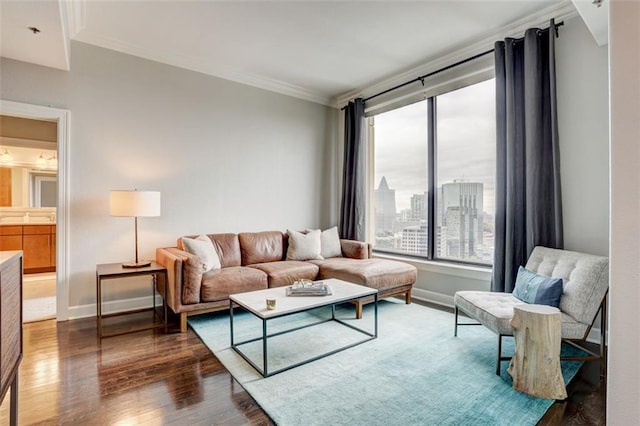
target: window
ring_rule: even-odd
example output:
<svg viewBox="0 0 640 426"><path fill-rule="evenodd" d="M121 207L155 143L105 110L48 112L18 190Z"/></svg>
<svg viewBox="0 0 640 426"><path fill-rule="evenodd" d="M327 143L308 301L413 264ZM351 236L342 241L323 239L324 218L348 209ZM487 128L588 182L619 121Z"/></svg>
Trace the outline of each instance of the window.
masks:
<svg viewBox="0 0 640 426"><path fill-rule="evenodd" d="M369 118L370 138L374 151L373 162L375 184L373 199L375 240L373 244L375 250L422 257L491 265L493 257L495 154L495 95L494 80L490 79L373 116Z"/></svg>

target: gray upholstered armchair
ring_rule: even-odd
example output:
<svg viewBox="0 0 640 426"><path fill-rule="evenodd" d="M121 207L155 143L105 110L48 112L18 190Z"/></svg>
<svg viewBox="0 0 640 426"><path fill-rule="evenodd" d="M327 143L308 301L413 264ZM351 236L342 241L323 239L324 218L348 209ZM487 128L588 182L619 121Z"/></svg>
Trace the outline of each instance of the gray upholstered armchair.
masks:
<svg viewBox="0 0 640 426"><path fill-rule="evenodd" d="M575 252L536 246L530 256L525 267L539 275L563 279L563 292L559 305L562 315L561 333L563 341L576 346L576 342L586 340L599 312L601 312L600 339L600 350L598 354L578 346L590 354L585 357L563 357L562 360L601 360L601 374L605 376L606 355L605 350L606 312L606 298L608 290L608 258ZM500 362L511 358L502 356L502 338L513 334L511 323L514 305L525 303L509 293L474 291L460 291L454 295L455 315L455 328L454 333L456 337L459 325L477 325L478 323L458 322L459 309L498 335L498 348L496 374L500 374Z"/></svg>

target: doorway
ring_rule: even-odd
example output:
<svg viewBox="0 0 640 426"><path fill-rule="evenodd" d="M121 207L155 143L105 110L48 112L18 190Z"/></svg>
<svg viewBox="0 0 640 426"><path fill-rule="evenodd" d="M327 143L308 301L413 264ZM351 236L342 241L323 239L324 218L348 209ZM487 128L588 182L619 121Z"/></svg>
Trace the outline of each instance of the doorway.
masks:
<svg viewBox="0 0 640 426"><path fill-rule="evenodd" d="M38 148L43 151L36 160L36 171L33 175L25 177L32 189L32 194L17 185L15 191L23 191L22 196L29 200L29 207L22 217L22 230L26 229L35 235L28 235L33 247L41 251L43 256L29 262L25 259L25 272L34 272L25 276L25 296L47 297L54 300L55 312L54 317L59 321L68 320L68 254L67 233L69 228L68 219L68 181L67 177L68 163L69 126L70 111L61 109L1 100L0 101L0 115L9 117L55 123L55 138L57 145L55 149L45 153L42 146ZM42 205L42 182L50 182L45 184L45 204L52 204L51 196L55 199L56 208L49 207L50 211L49 217L43 214L48 207L30 207L37 201L36 193L40 181L40 205ZM57 164L57 182L55 194L52 194L50 183L51 179L36 179L36 175L51 175L51 164ZM44 260L45 244L55 248L51 250L48 259L55 267L55 272L51 273L51 264L37 263ZM10 141L2 139L0 145L4 148ZM42 230L46 227L50 230L48 234ZM4 150L0 148L0 154Z"/></svg>

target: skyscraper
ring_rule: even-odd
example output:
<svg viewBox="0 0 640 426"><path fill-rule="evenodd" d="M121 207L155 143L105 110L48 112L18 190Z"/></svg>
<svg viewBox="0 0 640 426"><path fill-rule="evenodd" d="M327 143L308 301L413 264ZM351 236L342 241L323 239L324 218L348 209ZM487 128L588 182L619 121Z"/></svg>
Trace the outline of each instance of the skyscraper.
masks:
<svg viewBox="0 0 640 426"><path fill-rule="evenodd" d="M396 219L396 207L395 190L389 188L386 178L383 176L378 187L374 192L375 207L376 235L392 234L393 230L393 224Z"/></svg>
<svg viewBox="0 0 640 426"><path fill-rule="evenodd" d="M467 258L477 257L477 246L483 244L483 184L475 182L465 182L456 180L452 183L442 184L438 201L438 225L441 226L442 238L439 254L444 257Z"/></svg>
<svg viewBox="0 0 640 426"><path fill-rule="evenodd" d="M422 194L413 194L411 198L411 220L415 220L426 221L427 201L427 193L425 192Z"/></svg>

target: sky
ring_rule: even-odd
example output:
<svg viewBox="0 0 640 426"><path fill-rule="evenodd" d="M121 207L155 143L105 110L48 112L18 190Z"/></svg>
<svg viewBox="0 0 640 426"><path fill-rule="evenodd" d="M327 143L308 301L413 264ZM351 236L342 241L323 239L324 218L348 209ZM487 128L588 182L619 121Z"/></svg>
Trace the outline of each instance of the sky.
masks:
<svg viewBox="0 0 640 426"><path fill-rule="evenodd" d="M462 179L468 182L482 182L484 186L484 211L494 214L496 136L495 125L495 92L494 79L480 83L438 96L436 100L437 122L437 186ZM389 187L396 190L396 207L398 211L410 208L411 195L425 192L427 188L427 102L423 101L381 114L375 116L375 187L377 188L382 177L386 177Z"/></svg>

